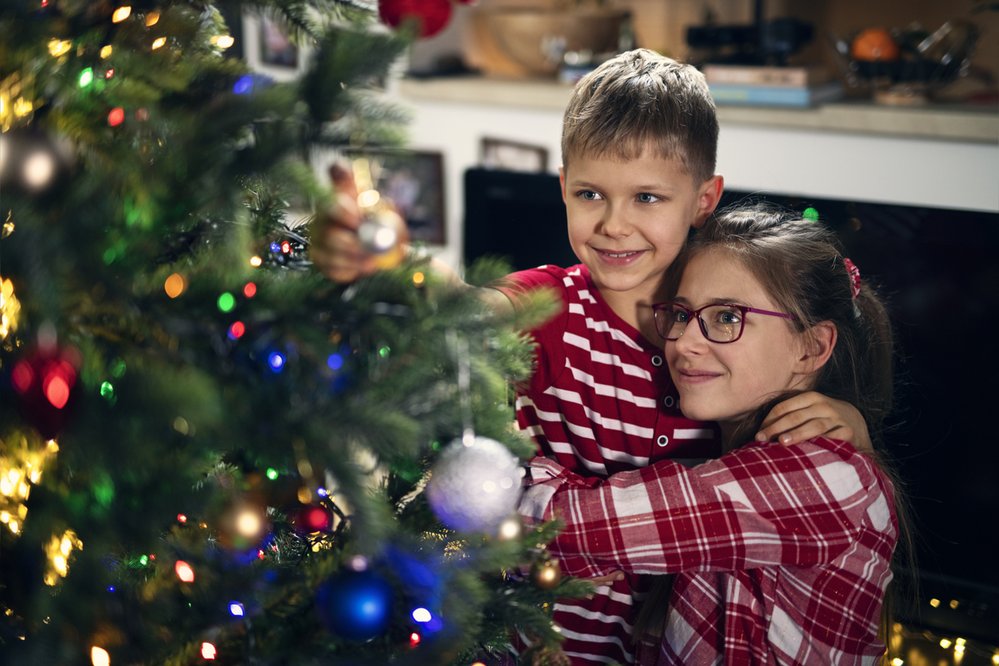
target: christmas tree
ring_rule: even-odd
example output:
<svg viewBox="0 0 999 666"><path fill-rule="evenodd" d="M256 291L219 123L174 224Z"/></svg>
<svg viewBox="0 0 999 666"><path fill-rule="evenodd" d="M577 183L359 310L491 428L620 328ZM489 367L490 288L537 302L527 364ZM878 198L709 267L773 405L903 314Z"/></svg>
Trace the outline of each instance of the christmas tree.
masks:
<svg viewBox="0 0 999 666"><path fill-rule="evenodd" d="M547 611L555 597L585 593L588 585L562 578L543 550L556 526L526 529L512 514L519 491L519 460L534 448L514 428L509 385L530 372L531 351L518 330L548 313L545 299L508 318L485 310L471 291L438 280L416 254L348 287L319 276L308 261L308 221L328 210L333 194L314 168L313 149L391 145L403 139L401 116L373 87L407 46L407 34L380 29L374 8L363 2L286 0L217 3L194 0L6 0L0 16L0 211L0 650L6 663L87 664L385 664L490 663L516 630L534 639L540 656L557 653L558 634ZM227 53L235 45L228 24L250 8L276 21L311 55L300 78L276 83ZM502 266L480 265L465 278L479 284L502 275Z"/></svg>

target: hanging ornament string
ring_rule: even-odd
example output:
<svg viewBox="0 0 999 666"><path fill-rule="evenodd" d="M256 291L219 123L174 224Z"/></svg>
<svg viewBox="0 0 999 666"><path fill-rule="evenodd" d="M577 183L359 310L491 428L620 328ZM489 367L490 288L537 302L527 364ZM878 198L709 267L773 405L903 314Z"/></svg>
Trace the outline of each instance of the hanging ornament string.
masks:
<svg viewBox="0 0 999 666"><path fill-rule="evenodd" d="M462 443L466 446L471 446L475 438L475 434L472 415L471 398L471 371L469 359L469 347L467 338L458 336L455 330L451 329L446 334L450 345L455 351L455 358L457 373L457 383L459 394L459 405L462 428Z"/></svg>

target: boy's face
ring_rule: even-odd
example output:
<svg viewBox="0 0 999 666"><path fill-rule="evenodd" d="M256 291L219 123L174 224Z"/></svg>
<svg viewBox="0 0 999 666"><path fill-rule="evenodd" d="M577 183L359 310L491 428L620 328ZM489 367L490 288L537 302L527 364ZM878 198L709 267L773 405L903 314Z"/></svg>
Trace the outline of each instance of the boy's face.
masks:
<svg viewBox="0 0 999 666"><path fill-rule="evenodd" d="M578 259L587 266L604 299L620 314L633 312L636 304L661 301L664 274L682 248L691 227L699 227L716 206L722 190L722 179L718 175L700 185L682 169L679 161L650 156L647 152L636 159L624 161L614 159L577 156L560 173L563 197L566 204L570 244Z"/></svg>

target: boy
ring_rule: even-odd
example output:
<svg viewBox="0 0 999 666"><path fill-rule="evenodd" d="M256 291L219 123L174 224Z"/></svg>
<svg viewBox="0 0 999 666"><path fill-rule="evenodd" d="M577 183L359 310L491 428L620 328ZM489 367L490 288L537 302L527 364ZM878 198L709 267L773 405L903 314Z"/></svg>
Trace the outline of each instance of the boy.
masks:
<svg viewBox="0 0 999 666"><path fill-rule="evenodd" d="M570 244L581 263L568 269L548 266L512 274L498 290L485 289L484 297L501 308L516 305L518 294L540 287L550 287L563 298L562 312L532 332L537 344L535 372L517 398L517 422L537 443L540 451L571 471L594 477L640 467L662 458L703 459L721 454L715 426L682 418L649 306L665 299L667 271L692 229L701 226L718 204L724 180L714 173L718 132L714 105L700 71L640 48L607 61L577 83L564 116L560 180L567 213ZM592 598L557 603L554 618L565 638L563 649L573 663L633 663L635 646L632 637L637 578L622 578L599 586ZM807 393L776 407L761 436L764 440L779 434L784 443L831 432L867 435L863 420L851 406ZM360 222L350 178L334 173L342 208L333 215L335 222L312 244L316 265L334 280L349 281L376 269L360 249L355 230Z"/></svg>

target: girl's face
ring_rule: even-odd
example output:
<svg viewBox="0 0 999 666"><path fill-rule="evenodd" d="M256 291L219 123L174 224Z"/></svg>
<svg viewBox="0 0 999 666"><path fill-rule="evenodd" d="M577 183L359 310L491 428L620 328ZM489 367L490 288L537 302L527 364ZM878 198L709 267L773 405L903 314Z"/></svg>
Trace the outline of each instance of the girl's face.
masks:
<svg viewBox="0 0 999 666"><path fill-rule="evenodd" d="M680 394L680 407L686 417L699 420L720 422L723 433L730 433L736 423L773 397L790 389L803 388L808 379L803 335L794 330L792 320L749 312L743 317L743 333L735 342L720 344L706 340L696 320L689 321L680 339L665 342L665 352L672 377ZM782 311L754 275L732 254L720 247L699 252L685 268L675 301L693 311L708 304L735 304L776 312Z"/></svg>

